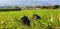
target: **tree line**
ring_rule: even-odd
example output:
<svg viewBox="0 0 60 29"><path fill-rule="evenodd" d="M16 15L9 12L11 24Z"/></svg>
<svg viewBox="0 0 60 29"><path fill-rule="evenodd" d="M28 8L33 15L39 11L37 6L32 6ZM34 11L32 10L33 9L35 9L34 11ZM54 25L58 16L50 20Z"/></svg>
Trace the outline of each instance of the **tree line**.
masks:
<svg viewBox="0 0 60 29"><path fill-rule="evenodd" d="M47 9L56 9L60 8L60 5L53 5L51 6L24 6L26 7L15 6L12 8L2 8L4 9L0 8L0 11L11 11L22 10L22 8L29 9L27 10L35 8Z"/></svg>
<svg viewBox="0 0 60 29"><path fill-rule="evenodd" d="M60 5L53 5L51 6L36 6L36 8L47 9L56 9L60 8Z"/></svg>
<svg viewBox="0 0 60 29"><path fill-rule="evenodd" d="M25 6L26 9L27 7L28 9L31 8L36 8L47 9L56 9L60 8L60 5L56 5L46 6L42 5L44 6ZM19 6L16 6L17 9ZM23 8L24 8L24 7L23 7Z"/></svg>

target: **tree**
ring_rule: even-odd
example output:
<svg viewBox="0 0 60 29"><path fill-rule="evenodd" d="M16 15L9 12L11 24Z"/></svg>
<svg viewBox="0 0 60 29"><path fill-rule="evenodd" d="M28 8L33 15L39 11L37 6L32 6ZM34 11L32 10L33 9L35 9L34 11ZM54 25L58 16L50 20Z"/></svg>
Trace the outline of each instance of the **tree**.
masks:
<svg viewBox="0 0 60 29"><path fill-rule="evenodd" d="M55 9L59 8L59 5L53 5L52 8Z"/></svg>
<svg viewBox="0 0 60 29"><path fill-rule="evenodd" d="M15 6L15 8L21 8L19 6Z"/></svg>

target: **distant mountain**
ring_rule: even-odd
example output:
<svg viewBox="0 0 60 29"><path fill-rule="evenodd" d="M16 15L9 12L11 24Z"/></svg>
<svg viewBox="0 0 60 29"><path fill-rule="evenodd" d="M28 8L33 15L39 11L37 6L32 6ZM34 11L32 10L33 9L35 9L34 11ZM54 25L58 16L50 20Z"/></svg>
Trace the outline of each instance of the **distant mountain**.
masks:
<svg viewBox="0 0 60 29"><path fill-rule="evenodd" d="M11 6L0 6L0 8L11 8Z"/></svg>

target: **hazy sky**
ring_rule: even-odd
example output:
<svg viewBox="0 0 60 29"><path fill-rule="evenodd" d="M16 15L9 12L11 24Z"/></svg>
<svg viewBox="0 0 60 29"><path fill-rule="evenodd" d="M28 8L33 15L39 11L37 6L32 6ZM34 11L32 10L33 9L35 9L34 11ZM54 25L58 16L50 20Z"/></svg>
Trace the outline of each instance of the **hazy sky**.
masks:
<svg viewBox="0 0 60 29"><path fill-rule="evenodd" d="M0 6L4 6L11 5L39 5L43 4L46 5L56 4L60 4L60 0L0 0Z"/></svg>

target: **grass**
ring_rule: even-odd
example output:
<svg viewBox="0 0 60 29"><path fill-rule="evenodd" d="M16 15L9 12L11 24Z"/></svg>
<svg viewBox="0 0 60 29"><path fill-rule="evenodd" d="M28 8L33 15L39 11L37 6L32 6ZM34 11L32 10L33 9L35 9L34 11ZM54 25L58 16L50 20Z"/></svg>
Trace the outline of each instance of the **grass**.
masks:
<svg viewBox="0 0 60 29"><path fill-rule="evenodd" d="M60 23L58 22L60 22L59 17L60 19L60 10L59 9L53 10L54 9L50 10L51 9L47 10L43 9L44 10L28 10L16 11L10 11L4 12L0 12L0 29L44 29L48 27L49 24L51 27L56 27L54 28L59 27L60 27ZM25 16L24 15L28 16L31 22L30 21L31 26L30 27L25 25L21 25L20 21L21 17ZM33 20L32 18L34 14L38 14L42 19L38 20Z"/></svg>

